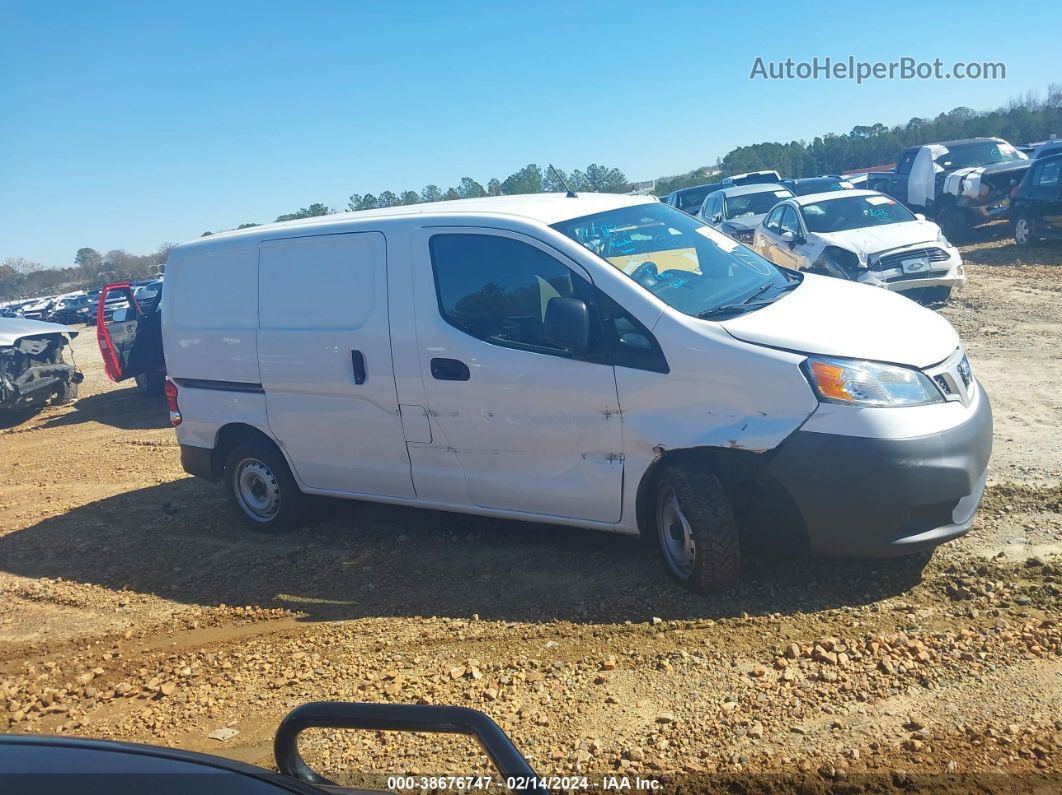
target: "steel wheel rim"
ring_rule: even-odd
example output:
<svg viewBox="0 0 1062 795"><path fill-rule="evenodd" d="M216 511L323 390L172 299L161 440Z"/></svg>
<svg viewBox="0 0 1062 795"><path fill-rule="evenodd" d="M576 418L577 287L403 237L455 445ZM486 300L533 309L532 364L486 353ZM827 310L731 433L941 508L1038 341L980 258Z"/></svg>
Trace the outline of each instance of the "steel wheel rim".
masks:
<svg viewBox="0 0 1062 795"><path fill-rule="evenodd" d="M657 524L659 539L666 563L671 571L681 579L687 579L692 575L696 560L696 545L691 526L673 489L667 488L661 493L657 510Z"/></svg>
<svg viewBox="0 0 1062 795"><path fill-rule="evenodd" d="M1015 232L1016 241L1020 244L1024 244L1028 242L1029 236L1029 229L1027 220L1023 218L1019 218L1016 223Z"/></svg>
<svg viewBox="0 0 1062 795"><path fill-rule="evenodd" d="M264 522L271 520L277 515L280 505L280 490L279 483L269 467L257 459L243 459L237 466L235 477L235 495L242 510L255 521Z"/></svg>

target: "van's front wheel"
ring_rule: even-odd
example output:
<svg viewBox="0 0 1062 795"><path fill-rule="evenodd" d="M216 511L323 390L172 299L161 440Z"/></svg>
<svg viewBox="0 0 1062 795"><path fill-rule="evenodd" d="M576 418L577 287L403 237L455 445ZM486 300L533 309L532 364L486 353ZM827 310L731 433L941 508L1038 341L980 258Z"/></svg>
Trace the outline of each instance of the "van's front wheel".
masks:
<svg viewBox="0 0 1062 795"><path fill-rule="evenodd" d="M253 441L237 445L230 453L225 464L225 481L230 498L242 517L253 530L266 533L279 533L292 529L305 515L306 498L298 487L282 455L276 450L265 444Z"/></svg>
<svg viewBox="0 0 1062 795"><path fill-rule="evenodd" d="M655 524L661 555L669 573L687 589L696 593L718 592L731 587L738 579L741 562L740 547L737 527L726 491L717 477L708 470L668 466L660 472L655 495Z"/></svg>

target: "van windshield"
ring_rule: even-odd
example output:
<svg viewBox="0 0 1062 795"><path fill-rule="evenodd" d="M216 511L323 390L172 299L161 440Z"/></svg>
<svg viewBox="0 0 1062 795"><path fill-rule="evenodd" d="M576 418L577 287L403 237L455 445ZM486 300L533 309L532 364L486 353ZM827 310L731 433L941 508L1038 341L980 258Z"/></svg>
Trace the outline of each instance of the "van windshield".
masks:
<svg viewBox="0 0 1062 795"><path fill-rule="evenodd" d="M616 209L555 224L553 228L584 246L677 310L693 316L704 317L748 311L772 302L783 292L796 286L802 278L797 274L782 270L732 239L712 229L699 220L667 205L652 203Z"/></svg>

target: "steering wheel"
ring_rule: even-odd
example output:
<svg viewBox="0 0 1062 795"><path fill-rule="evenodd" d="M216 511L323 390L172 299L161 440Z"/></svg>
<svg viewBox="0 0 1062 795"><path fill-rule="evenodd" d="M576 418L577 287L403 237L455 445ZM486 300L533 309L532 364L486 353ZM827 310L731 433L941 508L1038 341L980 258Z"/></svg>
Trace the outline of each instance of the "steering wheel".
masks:
<svg viewBox="0 0 1062 795"><path fill-rule="evenodd" d="M657 265L651 261L647 261L639 266L630 276L640 284L648 288L653 288L659 283L659 273Z"/></svg>

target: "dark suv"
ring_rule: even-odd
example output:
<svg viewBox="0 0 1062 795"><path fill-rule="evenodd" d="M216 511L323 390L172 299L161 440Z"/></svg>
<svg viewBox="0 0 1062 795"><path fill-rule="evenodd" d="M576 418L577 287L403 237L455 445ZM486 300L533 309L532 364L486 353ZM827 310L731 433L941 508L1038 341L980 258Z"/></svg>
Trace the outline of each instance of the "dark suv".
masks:
<svg viewBox="0 0 1062 795"><path fill-rule="evenodd" d="M1042 238L1062 236L1062 152L1035 160L1011 195L1011 214L1015 242L1020 246L1028 246Z"/></svg>
<svg viewBox="0 0 1062 795"><path fill-rule="evenodd" d="M673 191L662 198L661 202L693 215L697 214L706 196L722 187L722 183L709 183Z"/></svg>

